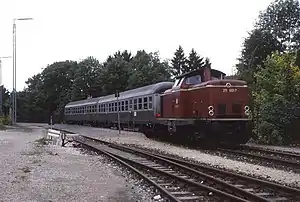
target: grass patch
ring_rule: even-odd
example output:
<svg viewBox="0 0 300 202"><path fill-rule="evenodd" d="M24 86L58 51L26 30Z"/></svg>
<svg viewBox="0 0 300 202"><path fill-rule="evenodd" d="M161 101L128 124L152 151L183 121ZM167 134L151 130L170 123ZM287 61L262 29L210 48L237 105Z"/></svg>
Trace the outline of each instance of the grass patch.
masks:
<svg viewBox="0 0 300 202"><path fill-rule="evenodd" d="M0 122L0 130L6 130L7 129L5 125Z"/></svg>
<svg viewBox="0 0 300 202"><path fill-rule="evenodd" d="M36 140L35 143L39 144L37 145L43 145L41 146L46 145L48 144L48 140L44 137L41 138Z"/></svg>

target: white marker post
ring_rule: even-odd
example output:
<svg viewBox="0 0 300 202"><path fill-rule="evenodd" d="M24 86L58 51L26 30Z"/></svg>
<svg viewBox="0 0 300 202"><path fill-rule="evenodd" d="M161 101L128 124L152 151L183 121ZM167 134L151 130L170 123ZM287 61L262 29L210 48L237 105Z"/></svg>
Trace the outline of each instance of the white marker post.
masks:
<svg viewBox="0 0 300 202"><path fill-rule="evenodd" d="M118 100L119 96L119 91L117 90L115 94L115 96L117 99L117 107L118 121L118 125L119 135L120 133L120 120L119 107L120 107L119 104L119 98Z"/></svg>

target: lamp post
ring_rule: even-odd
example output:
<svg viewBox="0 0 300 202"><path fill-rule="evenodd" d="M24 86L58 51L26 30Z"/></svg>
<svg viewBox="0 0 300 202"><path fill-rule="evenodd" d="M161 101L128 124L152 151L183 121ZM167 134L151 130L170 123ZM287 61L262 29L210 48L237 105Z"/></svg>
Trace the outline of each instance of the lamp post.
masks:
<svg viewBox="0 0 300 202"><path fill-rule="evenodd" d="M15 18L17 19L13 19L13 85L12 102L12 123L13 125L16 124L17 104L16 103L16 21L33 20L33 18Z"/></svg>
<svg viewBox="0 0 300 202"><path fill-rule="evenodd" d="M0 115L3 115L2 107L3 105L3 91L4 87L3 89L2 76L2 59L11 58L11 56L3 56L5 57L0 57L0 90L1 88L0 93Z"/></svg>

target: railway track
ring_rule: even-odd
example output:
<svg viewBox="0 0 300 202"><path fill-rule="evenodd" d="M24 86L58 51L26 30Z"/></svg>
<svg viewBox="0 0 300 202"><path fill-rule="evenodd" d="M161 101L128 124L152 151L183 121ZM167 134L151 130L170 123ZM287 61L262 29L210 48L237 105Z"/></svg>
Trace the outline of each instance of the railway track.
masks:
<svg viewBox="0 0 300 202"><path fill-rule="evenodd" d="M144 151L140 149L110 143L86 136L82 136L74 141L107 155L134 171L163 193L164 196L172 201L300 201L300 190L270 182L250 177L197 164L167 156Z"/></svg>
<svg viewBox="0 0 300 202"><path fill-rule="evenodd" d="M278 166L280 165L283 166L288 166L289 169L294 171L296 172L300 172L300 155L292 153L280 151L269 150L261 148L246 146L243 145L236 149L219 148L218 150L222 152L222 153L235 154L253 159L256 159L260 161L269 164L267 163L272 163Z"/></svg>

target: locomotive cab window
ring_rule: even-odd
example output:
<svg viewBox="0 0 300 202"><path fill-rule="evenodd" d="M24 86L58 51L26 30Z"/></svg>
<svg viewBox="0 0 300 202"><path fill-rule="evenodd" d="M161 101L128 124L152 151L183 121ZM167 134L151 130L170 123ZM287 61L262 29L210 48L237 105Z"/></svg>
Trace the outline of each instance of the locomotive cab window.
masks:
<svg viewBox="0 0 300 202"><path fill-rule="evenodd" d="M178 78L180 79L176 79L174 84L172 88L173 88L179 85L183 79L184 78Z"/></svg>
<svg viewBox="0 0 300 202"><path fill-rule="evenodd" d="M193 85L200 84L201 82L201 76L199 75L193 75L195 76L188 77L186 80L186 84Z"/></svg>

